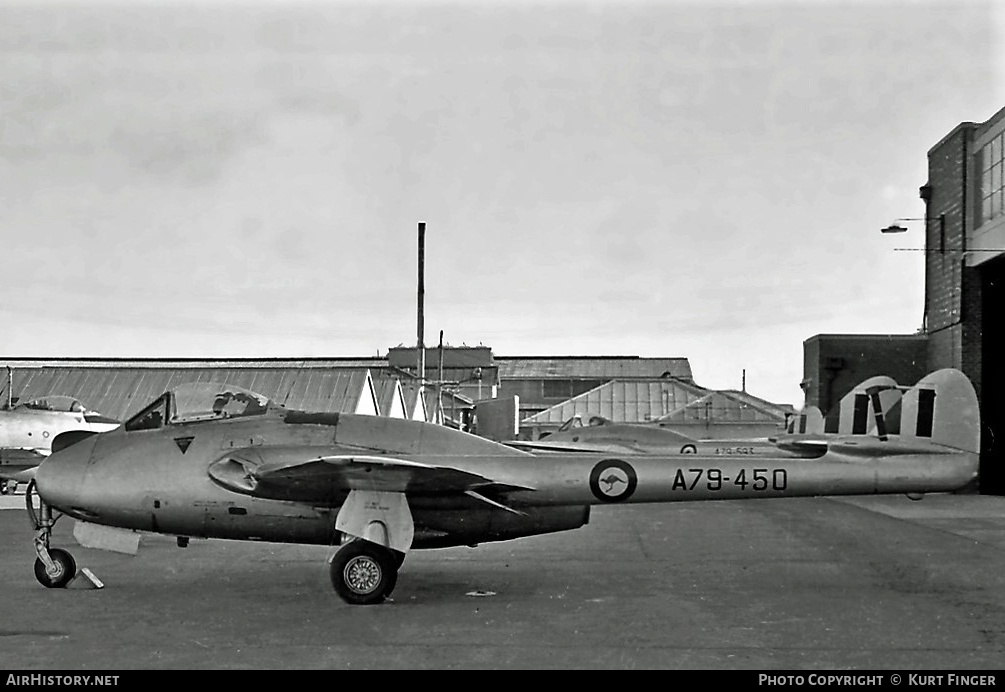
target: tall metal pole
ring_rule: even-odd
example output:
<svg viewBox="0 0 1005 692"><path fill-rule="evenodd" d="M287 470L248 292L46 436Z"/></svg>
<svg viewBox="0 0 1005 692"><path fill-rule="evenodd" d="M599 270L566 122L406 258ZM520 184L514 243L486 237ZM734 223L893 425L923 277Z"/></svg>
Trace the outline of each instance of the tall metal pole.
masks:
<svg viewBox="0 0 1005 692"><path fill-rule="evenodd" d="M439 334L438 375L435 387L436 398L437 406L441 406L442 400L443 370L443 330L440 330Z"/></svg>
<svg viewBox="0 0 1005 692"><path fill-rule="evenodd" d="M417 302L417 364L420 390L425 381L425 360L424 337L424 250L425 222L418 222L418 279Z"/></svg>

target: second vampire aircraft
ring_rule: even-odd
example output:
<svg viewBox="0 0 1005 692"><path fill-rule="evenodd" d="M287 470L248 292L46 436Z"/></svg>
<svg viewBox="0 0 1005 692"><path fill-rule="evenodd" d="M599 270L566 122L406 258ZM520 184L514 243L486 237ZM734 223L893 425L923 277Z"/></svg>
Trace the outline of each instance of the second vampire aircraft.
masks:
<svg viewBox="0 0 1005 692"><path fill-rule="evenodd" d="M556 432L536 441L508 440L507 445L520 449L537 452L588 452L634 454L696 454L720 456L773 456L786 455L806 457L820 456L820 444L834 443L837 439L833 434L824 434L824 418L817 407L809 406L790 418L784 432L770 437L735 439L696 439L656 423L618 423L598 415L589 416L585 425L578 416L568 420ZM877 424L895 428L896 415L891 423L883 423L892 412L899 414L898 406L903 390L891 377L877 375L862 382L843 397L840 403L837 436L877 435Z"/></svg>
<svg viewBox="0 0 1005 692"><path fill-rule="evenodd" d="M27 504L35 529L35 577L47 587L65 587L76 575L76 563L67 550L51 545L53 523L64 515L74 517L94 542L114 528L176 535L181 546L192 536L339 546L330 560L330 580L341 598L352 604L379 604L394 590L402 563L409 550L467 545L579 528L588 522L592 505L886 493L912 494L955 491L973 482L978 472L980 422L977 398L969 380L957 370L940 370L928 376L903 395L900 431L868 442L815 447L815 458L633 455L580 453L538 455L435 424L362 415L305 412L286 409L257 394L227 385L199 384L168 391L116 430L88 438L54 453L39 466Z"/></svg>
<svg viewBox="0 0 1005 692"><path fill-rule="evenodd" d="M75 398L62 395L54 395L18 404L9 408L0 409L0 492L7 493L19 483L29 483L33 470L52 450L55 441L61 434L69 433L61 439L75 438L82 434L105 432L119 426L119 421L88 410Z"/></svg>

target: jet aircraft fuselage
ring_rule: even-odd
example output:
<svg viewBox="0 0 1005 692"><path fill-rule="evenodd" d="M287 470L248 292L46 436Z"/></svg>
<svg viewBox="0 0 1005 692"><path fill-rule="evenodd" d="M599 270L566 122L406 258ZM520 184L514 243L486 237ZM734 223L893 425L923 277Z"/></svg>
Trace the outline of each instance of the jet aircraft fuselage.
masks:
<svg viewBox="0 0 1005 692"><path fill-rule="evenodd" d="M557 530L585 524L588 505L624 502L656 502L898 492L952 491L973 480L976 467L973 453L934 448L926 442L873 441L823 452L814 459L787 456L757 457L627 455L586 453L539 456L471 435L432 424L351 414L312 414L271 407L254 416L171 424L143 430L124 429L86 439L50 458L35 474L40 495L50 504L79 519L133 529L180 535L331 544L334 539L334 518L351 490L406 493L416 529L412 547L455 545L544 532L551 517ZM509 512L466 495L461 489L438 489L436 472L423 479L425 467L487 480L483 495L515 511ZM249 481L249 473L268 468L294 468L312 460L317 471L270 488L269 481Z"/></svg>
<svg viewBox="0 0 1005 692"><path fill-rule="evenodd" d="M959 489L974 481L978 469L979 415L973 387L961 373L940 371L906 395L900 435L876 438L837 439L824 448L815 445L813 459L784 454L753 457L600 453L535 454L435 424L352 414L300 412L277 406L256 394L225 385L203 384L167 393L116 430L87 438L52 454L36 471L34 482L42 505L33 517L36 527L36 576L47 586L61 586L74 564L63 551L49 549L50 528L60 512L92 524L175 535L335 545L346 541L332 560L332 583L346 601L377 603L392 590L407 550L473 544L578 528L588 522L591 505L856 494L945 492Z"/></svg>

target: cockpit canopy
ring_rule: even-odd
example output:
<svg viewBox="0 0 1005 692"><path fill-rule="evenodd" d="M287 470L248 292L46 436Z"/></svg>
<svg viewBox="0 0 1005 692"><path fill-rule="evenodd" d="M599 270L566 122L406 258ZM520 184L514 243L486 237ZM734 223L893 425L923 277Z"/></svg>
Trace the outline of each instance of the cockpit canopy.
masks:
<svg viewBox="0 0 1005 692"><path fill-rule="evenodd" d="M15 408L43 411L84 413L86 410L79 400L71 396L59 395L48 396L17 404Z"/></svg>
<svg viewBox="0 0 1005 692"><path fill-rule="evenodd" d="M612 421L600 415L590 415L587 422L584 426L581 414L576 414L562 425L559 429L560 432L583 427L597 427L607 425L613 425Z"/></svg>
<svg viewBox="0 0 1005 692"><path fill-rule="evenodd" d="M200 421L236 418L264 414L271 403L267 397L233 385L213 383L187 383L167 392L126 422L124 428L128 431L144 430L159 428L166 424L170 425Z"/></svg>

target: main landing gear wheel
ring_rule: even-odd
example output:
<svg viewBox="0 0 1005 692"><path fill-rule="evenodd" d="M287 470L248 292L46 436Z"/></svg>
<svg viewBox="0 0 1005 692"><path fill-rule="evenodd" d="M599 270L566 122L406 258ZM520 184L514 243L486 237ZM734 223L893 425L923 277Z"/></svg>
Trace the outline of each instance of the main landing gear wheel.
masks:
<svg viewBox="0 0 1005 692"><path fill-rule="evenodd" d="M56 568L56 574L51 575L47 572L44 562L38 557L35 562L34 569L36 579L43 585L49 588L64 588L76 574L76 563L71 554L65 550L57 548L53 548L48 551L51 559Z"/></svg>
<svg viewBox="0 0 1005 692"><path fill-rule="evenodd" d="M351 604L360 605L368 605L382 603L393 589L397 580L397 561L392 551L379 545L363 540L355 540L341 548L332 559L330 575L334 589L343 600Z"/></svg>
<svg viewBox="0 0 1005 692"><path fill-rule="evenodd" d="M399 551L391 549L389 551L391 555L392 563L395 567L396 570L401 568L406 556L406 553Z"/></svg>

